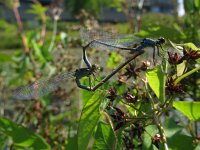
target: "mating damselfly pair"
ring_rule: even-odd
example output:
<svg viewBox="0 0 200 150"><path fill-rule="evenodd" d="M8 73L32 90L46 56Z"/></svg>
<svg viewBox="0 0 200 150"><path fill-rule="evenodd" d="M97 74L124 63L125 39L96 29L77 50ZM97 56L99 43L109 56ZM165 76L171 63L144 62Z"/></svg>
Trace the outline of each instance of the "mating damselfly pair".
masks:
<svg viewBox="0 0 200 150"><path fill-rule="evenodd" d="M163 38L156 39L156 40L148 38L142 39L138 38L138 37L121 34L115 34L107 32L100 30L89 30L83 29L80 31L80 35L87 43L83 48L83 59L87 67L78 69L73 72L64 72L57 75L48 79L42 79L37 81L32 84L21 87L15 90L13 94L16 99L32 99L40 97L45 95L56 90L64 81L74 77L77 85L79 87L90 91L94 91L108 80L114 75L121 69L137 57L142 54L143 55L149 53L142 49L148 48L152 48L151 53L150 51L151 56L147 55L144 61L149 57L152 57L155 66L155 58L160 55L159 48L163 48L161 45L165 43L165 39ZM91 85L91 77L98 69L97 65L91 64L87 57L87 53L86 50L88 47L95 48L99 50L107 50L105 49L114 50L118 50L116 49L128 51L132 53L130 58L120 65L95 86L93 88ZM82 85L80 81L84 77L89 77L89 86Z"/></svg>

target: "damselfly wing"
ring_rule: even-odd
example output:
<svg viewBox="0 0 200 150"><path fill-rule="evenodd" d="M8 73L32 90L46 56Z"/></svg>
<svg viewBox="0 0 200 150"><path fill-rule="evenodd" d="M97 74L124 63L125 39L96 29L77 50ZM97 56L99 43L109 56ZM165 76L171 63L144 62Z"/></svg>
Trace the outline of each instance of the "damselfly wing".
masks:
<svg viewBox="0 0 200 150"><path fill-rule="evenodd" d="M65 83L65 81L73 77L74 77L75 72L64 72L62 73L50 78L42 78L38 80L31 84L20 87L13 92L13 97L20 100L29 99L33 99L44 96L45 95L56 90L56 89L64 83Z"/></svg>
<svg viewBox="0 0 200 150"><path fill-rule="evenodd" d="M140 62L149 62L150 64L150 68L160 64L162 62L162 58L166 55L162 48L162 53L160 50L161 44L165 43L165 39L163 38L154 39L148 38L143 39L135 36L123 34L116 34L100 30L93 30L81 29L80 32L80 36L86 41L86 45L89 47L94 48L98 50L107 50L107 49L111 50L115 50L119 49L124 50L128 50L133 53L135 51L146 49L144 54L137 58Z"/></svg>

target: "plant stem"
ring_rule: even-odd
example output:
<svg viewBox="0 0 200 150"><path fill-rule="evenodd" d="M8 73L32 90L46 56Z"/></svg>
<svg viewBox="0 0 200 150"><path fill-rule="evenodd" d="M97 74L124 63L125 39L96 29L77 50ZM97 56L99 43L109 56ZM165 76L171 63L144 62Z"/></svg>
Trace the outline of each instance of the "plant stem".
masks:
<svg viewBox="0 0 200 150"><path fill-rule="evenodd" d="M200 70L200 66L184 74L175 80L175 84L179 83L181 80L190 75L199 70Z"/></svg>
<svg viewBox="0 0 200 150"><path fill-rule="evenodd" d="M168 150L167 140L165 135L163 127L160 120L159 116L157 112L157 109L152 97L148 91L147 84L147 82L145 82L145 86L148 96L150 100L151 105L153 113L153 116L154 122L156 125L158 129L159 133L161 137L161 139L164 145L165 149L166 150Z"/></svg>
<svg viewBox="0 0 200 150"><path fill-rule="evenodd" d="M48 51L51 52L53 48L55 41L57 30L57 21L58 20L54 19L53 26L53 34L51 40L50 47L49 45Z"/></svg>
<svg viewBox="0 0 200 150"><path fill-rule="evenodd" d="M13 10L16 20L18 27L18 28L22 41L25 52L25 53L29 53L30 50L28 46L27 38L25 34L23 29L23 25L21 19L18 9L18 2L19 4L18 0L15 0L14 3L12 10Z"/></svg>
<svg viewBox="0 0 200 150"><path fill-rule="evenodd" d="M166 77L168 66L168 61L164 60L163 65L164 63L164 73L162 85L163 89L162 92L163 90L162 95L162 103L165 103L166 99L165 85L166 84L167 76Z"/></svg>

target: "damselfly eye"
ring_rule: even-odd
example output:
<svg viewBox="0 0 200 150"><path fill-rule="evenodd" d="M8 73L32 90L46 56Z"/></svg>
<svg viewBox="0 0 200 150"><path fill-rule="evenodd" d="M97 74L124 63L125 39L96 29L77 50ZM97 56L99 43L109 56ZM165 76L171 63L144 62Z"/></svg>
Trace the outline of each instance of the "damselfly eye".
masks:
<svg viewBox="0 0 200 150"><path fill-rule="evenodd" d="M165 43L165 39L162 37L161 37L158 39L160 43L161 44Z"/></svg>
<svg viewBox="0 0 200 150"><path fill-rule="evenodd" d="M97 64L93 64L92 66L92 70L96 71L100 70L100 68Z"/></svg>

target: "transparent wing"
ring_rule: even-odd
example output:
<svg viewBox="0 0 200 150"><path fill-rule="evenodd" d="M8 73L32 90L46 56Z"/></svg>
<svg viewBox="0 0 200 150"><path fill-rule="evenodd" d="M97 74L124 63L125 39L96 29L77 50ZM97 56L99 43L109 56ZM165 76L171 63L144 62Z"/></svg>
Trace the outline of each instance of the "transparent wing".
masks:
<svg viewBox="0 0 200 150"><path fill-rule="evenodd" d="M116 34L108 32L107 32L100 30L93 30L81 29L80 32L80 36L88 43L94 40L96 40L88 46L92 47L90 48L95 48L100 50L104 49L109 49L111 50L118 49L118 47L127 47L132 48L136 45L134 44L141 44L139 43L143 40L140 38L135 36L123 34ZM105 44L102 44L103 43Z"/></svg>
<svg viewBox="0 0 200 150"><path fill-rule="evenodd" d="M22 100L27 99L32 99L36 98L41 97L53 91L54 91L62 84L68 79L73 77L75 72L64 72L60 74L48 79L42 78L35 82L29 85L23 86L15 90L13 93L14 98Z"/></svg>

